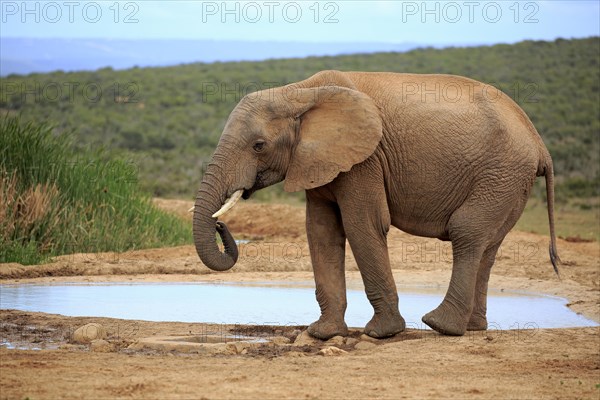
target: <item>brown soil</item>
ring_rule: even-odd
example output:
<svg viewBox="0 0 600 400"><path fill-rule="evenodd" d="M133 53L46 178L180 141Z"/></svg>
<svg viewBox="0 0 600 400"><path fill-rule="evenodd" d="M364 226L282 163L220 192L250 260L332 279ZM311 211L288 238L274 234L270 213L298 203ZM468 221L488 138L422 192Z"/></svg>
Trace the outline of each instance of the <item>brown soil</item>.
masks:
<svg viewBox="0 0 600 400"><path fill-rule="evenodd" d="M20 350L0 348L0 398L307 398L600 398L600 328L518 330L471 333L459 338L442 336L430 331L410 330L374 345L360 336L360 330L352 330L353 342L334 344L348 353L323 357L317 351L329 345L319 341L301 346L290 344L262 344L241 353L191 354L180 351L140 349L133 346L140 338L177 335L219 330L235 334L238 329L258 335L281 336L293 340L304 327L239 327L171 322L154 322L74 317L2 309L0 313L0 334L3 341L18 346ZM136 251L126 253L80 254L60 257L47 265L0 264L0 284L27 283L133 281L220 281L311 280L312 276L304 226L304 209L290 206L242 203L223 218L238 239L250 239L249 243L240 246L240 260L233 270L216 274L201 265L192 246ZM557 295L569 299L571 309L600 322L600 246L597 242L557 241L562 263L560 281L554 273L547 256L547 237L512 231L506 239L493 270L490 286L497 289L524 290ZM409 285L447 286L450 274L451 249L449 244L408 235L393 229L389 236L390 255L396 282ZM106 328L111 346L108 352L91 351L90 346L71 343L73 330L89 322L102 323ZM156 200L157 205L188 218L189 201ZM359 287L361 278L348 248L347 277L349 287Z"/></svg>

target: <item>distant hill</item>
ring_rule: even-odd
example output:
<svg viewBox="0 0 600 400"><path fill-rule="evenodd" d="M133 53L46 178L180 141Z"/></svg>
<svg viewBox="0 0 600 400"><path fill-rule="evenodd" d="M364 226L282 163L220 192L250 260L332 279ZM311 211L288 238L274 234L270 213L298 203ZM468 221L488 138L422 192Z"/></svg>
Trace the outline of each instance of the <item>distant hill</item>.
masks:
<svg viewBox="0 0 600 400"><path fill-rule="evenodd" d="M208 161L218 141L226 119L237 102L248 92L301 80L320 70L328 69L425 73L444 73L462 75L495 85L517 101L528 114L545 141L554 159L560 197L567 193L587 197L600 195L600 37L586 39L520 42L516 44L466 48L420 49L402 53L396 52L297 59L282 59L257 62L198 63L162 68L135 68L119 71L108 68L87 72L37 74L0 78L0 114L21 114L24 119L52 121L59 131L74 131L77 146L101 145L130 157L139 170L143 186L158 196L192 196L201 179L203 163Z"/></svg>
<svg viewBox="0 0 600 400"><path fill-rule="evenodd" d="M106 67L117 69L154 66L170 66L187 63L198 62L256 61L258 60L330 55L384 52L400 52L427 46L419 43L354 43L263 42L194 40L123 40L101 39L46 39L0 38L0 76L15 74L41 73L57 71L90 71ZM439 45L429 47L447 47Z"/></svg>

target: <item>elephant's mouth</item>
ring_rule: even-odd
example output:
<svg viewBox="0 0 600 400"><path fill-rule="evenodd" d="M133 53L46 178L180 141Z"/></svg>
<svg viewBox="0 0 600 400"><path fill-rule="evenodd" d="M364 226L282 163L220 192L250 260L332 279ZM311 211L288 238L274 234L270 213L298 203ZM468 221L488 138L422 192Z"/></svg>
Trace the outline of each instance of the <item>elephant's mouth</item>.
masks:
<svg viewBox="0 0 600 400"><path fill-rule="evenodd" d="M251 197L251 196L256 190L253 188L249 189L247 189L243 190L242 197L242 199L247 200Z"/></svg>
<svg viewBox="0 0 600 400"><path fill-rule="evenodd" d="M267 186L267 185L264 178L264 174L263 172L259 172L256 176L254 184L250 189L244 189L242 196L243 199L246 200L250 198L254 192L263 188Z"/></svg>

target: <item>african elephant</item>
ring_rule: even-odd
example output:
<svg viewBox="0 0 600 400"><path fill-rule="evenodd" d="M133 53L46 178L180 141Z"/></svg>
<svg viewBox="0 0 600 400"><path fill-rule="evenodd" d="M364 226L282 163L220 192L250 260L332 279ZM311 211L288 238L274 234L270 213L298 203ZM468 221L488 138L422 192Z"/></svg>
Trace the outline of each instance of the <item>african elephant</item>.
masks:
<svg viewBox="0 0 600 400"><path fill-rule="evenodd" d="M246 95L231 112L217 147L202 179L193 210L193 233L196 249L203 263L213 270L227 270L235 264L238 254L235 242L225 225L216 219L241 197L247 199L257 190L284 180L285 191L306 190L306 226L321 317L308 327L310 335L323 339L346 334L345 244L348 240L362 276L367 296L374 309L374 315L365 328L365 333L376 338L388 337L404 330L405 322L399 311L397 291L391 271L386 239L390 224L410 234L451 241L453 253L452 275L447 293L441 304L422 318L426 324L442 334L461 335L467 330L485 330L488 278L499 247L522 213L536 176L545 176L550 230L550 257L556 273L558 261L553 218L554 193L552 160L537 131L522 109L506 95L491 86L460 76L322 71L303 81ZM215 241L215 231L219 233L224 244L223 254Z"/></svg>

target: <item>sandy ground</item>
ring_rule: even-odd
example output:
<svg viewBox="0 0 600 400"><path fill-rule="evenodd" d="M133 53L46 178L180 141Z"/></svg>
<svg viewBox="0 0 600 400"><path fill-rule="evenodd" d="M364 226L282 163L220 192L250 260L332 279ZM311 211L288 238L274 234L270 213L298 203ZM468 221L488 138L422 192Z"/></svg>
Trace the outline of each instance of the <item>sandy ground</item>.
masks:
<svg viewBox="0 0 600 400"><path fill-rule="evenodd" d="M21 349L10 349L0 346L0 398L203 398L207 399L234 398L353 398L600 398L600 328L544 329L477 332L458 338L440 336L434 332L411 329L390 339L372 342L362 337L359 329L351 331L351 341L301 343L297 337L304 327L243 327L244 332L260 336L282 338L283 342L259 344L240 352L233 348L217 353L189 353L185 351L148 349L138 346L142 338L177 335L220 330L235 334L239 327L171 322L154 322L74 317L2 309L0 313L0 333L2 341L17 345ZM81 254L60 257L47 265L0 264L0 283L122 282L239 281L311 281L312 276L304 226L304 209L290 206L243 203L223 218L237 238L250 241L240 246L240 261L231 271L220 273L211 272L199 262L193 246L135 251L125 253ZM570 308L590 319L600 321L600 246L597 242L576 243L559 240L558 247L563 262L560 281L554 273L547 256L547 237L521 232L511 232L504 243L492 273L490 288L532 291L568 298ZM408 235L393 229L389 236L390 255L396 282L405 285L447 286L451 265L451 249L449 244ZM90 322L101 323L107 330L109 347L94 352L90 345L73 344L72 335L76 328ZM171 200L155 200L159 206L187 218L190 202ZM347 279L350 287L361 287L360 276L348 248ZM333 345L345 352L322 356L319 351Z"/></svg>

